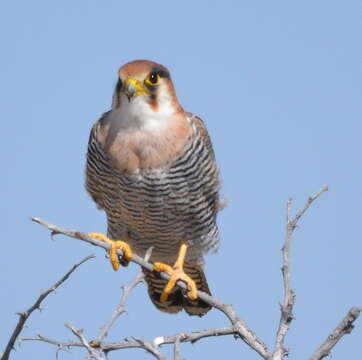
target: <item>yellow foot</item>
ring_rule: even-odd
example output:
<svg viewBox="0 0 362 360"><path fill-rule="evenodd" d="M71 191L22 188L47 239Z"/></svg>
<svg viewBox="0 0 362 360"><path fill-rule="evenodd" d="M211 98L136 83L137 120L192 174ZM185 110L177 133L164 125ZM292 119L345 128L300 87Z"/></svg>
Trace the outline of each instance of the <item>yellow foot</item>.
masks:
<svg viewBox="0 0 362 360"><path fill-rule="evenodd" d="M157 272L166 272L170 277L170 278L164 289L160 299L161 303L167 301L168 297L175 285L177 281L182 281L186 284L188 289L187 296L192 300L196 300L198 296L197 295L197 288L194 280L193 280L184 272L183 267L185 257L187 249L187 244L182 244L179 251L178 257L173 267L164 263L160 262L155 262L153 265L153 270Z"/></svg>
<svg viewBox="0 0 362 360"><path fill-rule="evenodd" d="M127 264L132 258L133 253L131 248L126 242L117 240L118 241L112 240L110 239L103 234L99 233L88 233L88 236L105 242L111 244L111 247L109 251L109 255L112 266L115 271L117 271L119 267L120 262L118 257L117 250L122 250L123 254L122 258L124 259Z"/></svg>

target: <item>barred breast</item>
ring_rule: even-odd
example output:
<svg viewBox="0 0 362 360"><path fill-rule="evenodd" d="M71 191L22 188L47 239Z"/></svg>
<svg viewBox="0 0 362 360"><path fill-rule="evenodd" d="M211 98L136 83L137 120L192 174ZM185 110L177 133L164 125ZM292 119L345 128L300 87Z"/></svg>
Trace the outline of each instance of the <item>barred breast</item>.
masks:
<svg viewBox="0 0 362 360"><path fill-rule="evenodd" d="M139 171L129 174L116 169L112 164L112 160L98 140L99 123L95 124L91 132L88 147L86 174L86 188L99 207L106 211L108 224L108 236L113 239L123 239L129 242L132 248L141 257L149 247L153 246L152 261L165 261L172 264L175 259L181 243L186 241L189 245L186 261L201 263L203 253L217 249L219 238L219 234L216 222L216 218L219 207L219 179L218 170L210 141L201 119L188 113L187 119L192 127L192 133L179 156L173 162L162 165L156 168Z"/></svg>

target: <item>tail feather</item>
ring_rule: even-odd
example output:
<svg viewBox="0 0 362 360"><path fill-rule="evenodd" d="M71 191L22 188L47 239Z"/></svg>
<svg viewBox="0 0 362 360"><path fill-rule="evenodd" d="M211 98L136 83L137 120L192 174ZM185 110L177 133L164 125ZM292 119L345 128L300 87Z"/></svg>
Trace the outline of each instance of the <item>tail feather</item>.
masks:
<svg viewBox="0 0 362 360"><path fill-rule="evenodd" d="M212 307L201 299L191 300L184 296L180 288L176 287L174 289L170 294L167 301L161 303L160 298L167 281L161 278L158 273L148 271L144 269L145 279L148 286L148 293L153 304L161 311L169 313L177 313L183 309L190 315L195 315L202 316L208 312ZM211 295L204 272L201 266L197 264L184 263L184 272L189 275L195 282L198 290L205 292Z"/></svg>
<svg viewBox="0 0 362 360"><path fill-rule="evenodd" d="M212 294L209 289L208 284L204 271L200 265L189 265L185 263L184 267L185 271L196 283L197 289L210 295ZM186 297L183 297L183 306L186 312L190 315L196 315L201 316L207 313L211 308L211 306L200 299L192 300Z"/></svg>

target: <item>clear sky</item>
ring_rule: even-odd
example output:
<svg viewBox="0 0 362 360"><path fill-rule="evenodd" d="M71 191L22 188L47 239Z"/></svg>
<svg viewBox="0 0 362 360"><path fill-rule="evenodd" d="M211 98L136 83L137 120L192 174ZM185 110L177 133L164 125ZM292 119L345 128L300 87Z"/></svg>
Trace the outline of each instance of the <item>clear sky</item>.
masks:
<svg viewBox="0 0 362 360"><path fill-rule="evenodd" d="M170 69L180 102L185 109L201 116L206 122L213 141L223 180L222 193L229 199L229 206L218 217L222 239L220 251L207 257L206 273L213 293L220 300L233 304L240 315L269 347L273 346L280 313L278 303L282 297L280 249L284 239L286 199L292 195L298 208L323 185L328 184L331 190L320 198L301 221L292 246L292 285L297 295L294 321L286 340L292 359L307 359L352 305L362 306L361 265L362 176L361 155L362 114L361 95L362 90L361 5L360 1L167 1L84 0L80 1L1 1L0 10L1 54L0 58L1 160L2 166L0 180L1 197L0 210L2 249L0 259L1 349L18 321L15 313L27 309L43 289L47 288L73 264L91 252L98 257L86 264L57 292L45 300L43 312L34 313L22 335L29 336L38 334L62 340L72 339L72 334L62 325L67 321L85 330L85 335L91 340L119 302L120 286L131 280L138 268L135 264L114 273L100 249L61 236L52 242L46 230L28 220L29 216L38 216L62 226L86 231L106 231L105 219L84 191L84 166L87 140L92 124L110 105L119 67L127 61L140 58L158 61ZM150 339L156 336L223 326L229 322L215 309L202 319L188 317L183 313L172 316L158 312L150 303L144 287L140 286L133 292L127 307L128 311L110 333L109 340L120 340L128 336ZM258 358L243 342L224 337L182 346L182 356L187 359ZM333 351L333 360L355 358L360 352L362 323L359 319L353 333L342 340ZM13 359L53 358L56 348L43 343L25 343L13 353ZM125 356L140 360L151 358L141 350L127 350L122 354L112 353L110 360ZM74 350L61 354L61 359L79 359L85 352Z"/></svg>

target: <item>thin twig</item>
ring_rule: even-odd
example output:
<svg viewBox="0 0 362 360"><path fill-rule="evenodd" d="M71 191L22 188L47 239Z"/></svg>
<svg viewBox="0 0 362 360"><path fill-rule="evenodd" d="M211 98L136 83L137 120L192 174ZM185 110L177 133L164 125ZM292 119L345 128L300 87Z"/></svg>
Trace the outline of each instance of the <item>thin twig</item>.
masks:
<svg viewBox="0 0 362 360"><path fill-rule="evenodd" d="M144 275L141 270L132 281L127 285L122 287L122 294L121 299L117 307L113 313L111 317L101 328L98 336L93 342L92 340L92 345L98 344L103 341L108 334L108 332L113 325L115 323L119 316L126 312L125 308L125 304L132 290L140 283L144 281Z"/></svg>
<svg viewBox="0 0 362 360"><path fill-rule="evenodd" d="M328 187L329 186L323 186L317 193L312 196L309 197L303 209L302 209L297 213L295 217L292 221L294 228L296 227L299 220L304 214L315 200L321 195L329 190Z"/></svg>
<svg viewBox="0 0 362 360"><path fill-rule="evenodd" d="M284 293L283 302L280 306L281 310L281 314L276 337L276 344L272 359L275 360L281 360L290 353L284 346L284 341L289 328L290 324L293 319L293 310L295 299L295 294L290 285L290 262L289 264L291 242L293 237L294 230L296 229L298 222L309 208L313 202L315 200L322 194L328 190L328 186L324 186L313 196L309 197L305 205L296 215L292 220L292 198L289 198L287 202L286 231L285 242L282 251L282 270Z"/></svg>
<svg viewBox="0 0 362 360"><path fill-rule="evenodd" d="M40 295L33 305L27 310L23 312L18 313L19 319L17 324L12 334L3 354L1 360L8 360L11 351L14 347L14 345L19 335L24 327L25 323L29 317L35 309L39 309L42 302L49 294L53 292L68 279L71 274L81 265L85 262L95 257L95 255L89 255L76 264L72 266L72 268L59 280L51 287L47 290L41 293Z"/></svg>
<svg viewBox="0 0 362 360"><path fill-rule="evenodd" d="M72 324L66 323L65 326L67 328L80 340L83 346L84 347L88 350L90 357L96 360L104 360L92 347L86 339L83 334L81 330L76 329Z"/></svg>
<svg viewBox="0 0 362 360"><path fill-rule="evenodd" d="M51 339L40 334L39 334L35 337L26 337L20 338L20 341L35 341L47 343L56 346L60 348L62 348L83 347L83 344L79 342L75 341L62 342L60 341Z"/></svg>
<svg viewBox="0 0 362 360"><path fill-rule="evenodd" d="M309 360L320 360L330 355L331 350L344 335L351 333L354 327L353 322L360 316L361 309L357 307L352 307L347 314L334 330L330 333L325 341L314 353Z"/></svg>
<svg viewBox="0 0 362 360"><path fill-rule="evenodd" d="M113 325L115 323L119 316L126 312L125 308L125 304L132 290L140 283L144 282L144 274L141 269L134 279L127 285L122 287L122 294L120 302L109 320L101 327L100 332L98 336L95 340L91 342L93 346L98 346L99 342L100 344L108 334L108 332ZM144 257L145 261L148 261L151 255L153 248L149 248Z"/></svg>
<svg viewBox="0 0 362 360"><path fill-rule="evenodd" d="M183 343L189 342L194 343L204 338L219 336L237 335L237 332L235 332L233 326L228 326L228 327L205 330L189 333L181 333L171 336L159 336L146 342L156 348L163 345L170 344L174 344L178 342ZM144 348L140 344L138 340L132 339L133 340L127 339L121 342L103 342L98 345L98 348L105 353L122 349L131 348ZM23 341L38 341L51 344L61 348L83 347L83 343L74 341L66 342L62 342L50 339L39 334L37 337L33 338L29 337L20 339Z"/></svg>
<svg viewBox="0 0 362 360"><path fill-rule="evenodd" d="M245 322L241 320L232 306L228 304L224 304L206 293L198 291L198 297L202 300L224 313L228 317L232 324L234 329L234 333L238 335L241 339L260 355L265 359L270 359L271 355L266 346L245 323ZM109 250L110 246L108 243L89 237L87 234L77 231L65 229L52 224L50 224L38 218L30 218L35 222L51 230L51 235L62 234L77 239L81 240L104 249ZM131 261L150 271L153 271L153 265L136 254L134 253ZM185 291L187 290L187 285L179 280L176 285ZM163 272L160 273L161 278L168 280L169 279L169 275ZM122 251L118 250L117 252L121 257Z"/></svg>

